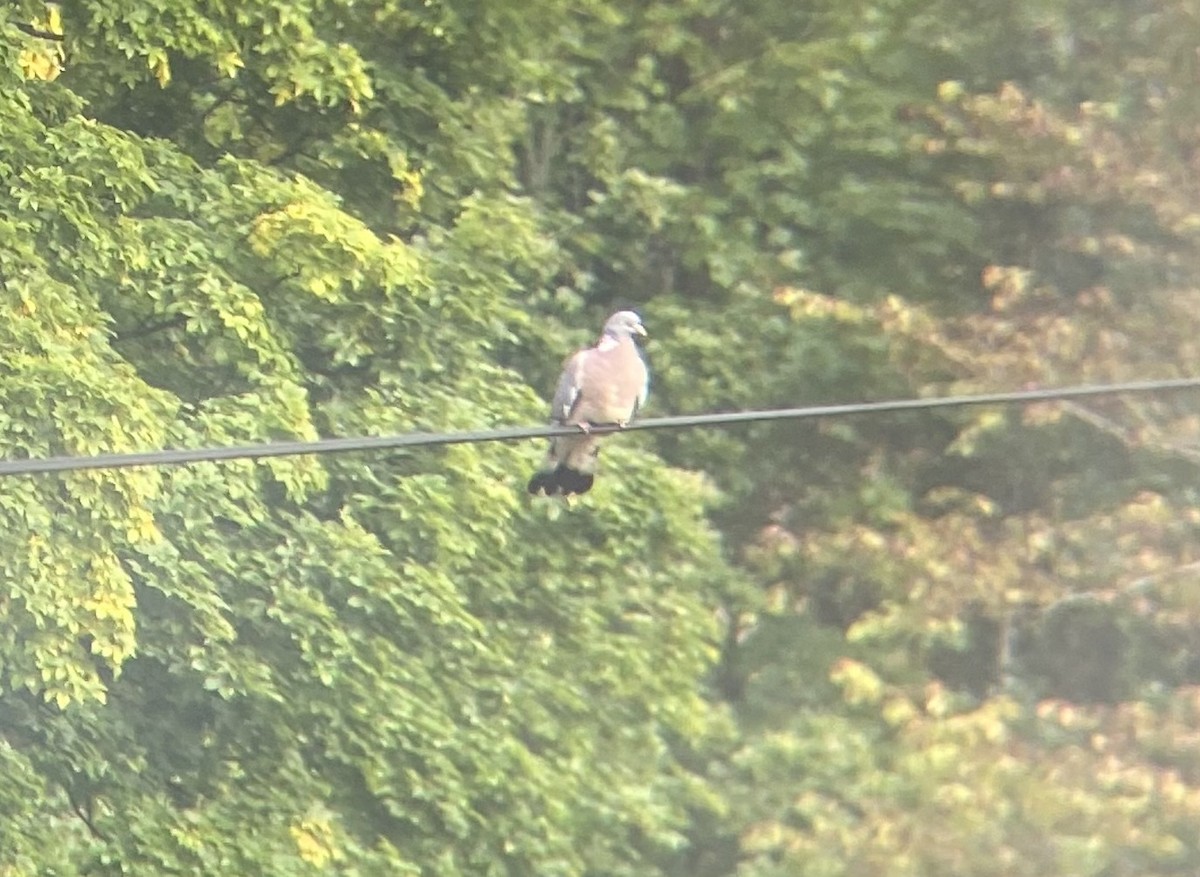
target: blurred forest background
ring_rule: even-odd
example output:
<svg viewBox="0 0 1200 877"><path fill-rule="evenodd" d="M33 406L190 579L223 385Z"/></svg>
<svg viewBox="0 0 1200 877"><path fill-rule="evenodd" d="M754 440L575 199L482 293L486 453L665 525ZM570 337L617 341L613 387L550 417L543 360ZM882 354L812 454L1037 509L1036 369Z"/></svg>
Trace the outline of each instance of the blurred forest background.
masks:
<svg viewBox="0 0 1200 877"><path fill-rule="evenodd" d="M570 510L523 494L542 449L536 442L3 479L0 485L0 875L586 875L592 877L1200 874L1200 414L1192 394L626 435L608 443L596 489ZM560 362L617 307L637 306L650 329L651 416L1200 374L1200 15L1192 0L575 0L64 0L8 0L0 14L0 451L6 458L541 423Z"/></svg>

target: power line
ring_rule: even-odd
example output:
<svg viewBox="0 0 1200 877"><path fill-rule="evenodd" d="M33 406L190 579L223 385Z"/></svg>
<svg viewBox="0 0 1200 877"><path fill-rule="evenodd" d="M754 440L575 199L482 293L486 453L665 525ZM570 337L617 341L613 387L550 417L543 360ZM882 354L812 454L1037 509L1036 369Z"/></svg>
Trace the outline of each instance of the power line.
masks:
<svg viewBox="0 0 1200 877"><path fill-rule="evenodd" d="M399 435L319 439L308 441L283 441L240 446L181 449L0 461L0 476L132 467L178 465L203 462L351 452L541 438L578 433L578 427L538 426L437 433L428 432ZM1182 378L983 394L826 405L778 409L648 418L622 427L610 425L592 427L593 433L604 434L623 431L683 428L781 420L792 420L1000 404L1022 404L1128 393L1157 393L1200 388L1200 378Z"/></svg>

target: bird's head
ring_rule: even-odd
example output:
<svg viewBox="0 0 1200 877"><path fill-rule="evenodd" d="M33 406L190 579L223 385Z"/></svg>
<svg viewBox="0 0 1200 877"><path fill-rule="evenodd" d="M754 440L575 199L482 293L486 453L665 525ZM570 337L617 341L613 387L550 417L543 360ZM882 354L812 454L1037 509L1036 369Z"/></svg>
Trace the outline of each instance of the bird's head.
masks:
<svg viewBox="0 0 1200 877"><path fill-rule="evenodd" d="M613 314L607 321L603 330L603 334L618 337L637 335L645 336L647 333L640 317L635 311L625 310Z"/></svg>

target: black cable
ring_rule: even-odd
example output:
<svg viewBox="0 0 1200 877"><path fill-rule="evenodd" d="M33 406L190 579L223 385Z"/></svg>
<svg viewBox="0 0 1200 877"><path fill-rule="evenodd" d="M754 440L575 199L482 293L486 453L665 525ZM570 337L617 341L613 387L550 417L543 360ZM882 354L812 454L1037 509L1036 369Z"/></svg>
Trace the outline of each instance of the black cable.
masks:
<svg viewBox="0 0 1200 877"><path fill-rule="evenodd" d="M576 426L537 426L445 433L414 433L402 435L321 439L309 441L284 441L242 446L167 450L0 461L0 476L100 469L172 465L229 460L362 451L541 438L579 433ZM998 404L1020 404L1126 393L1154 393L1200 388L1200 378L1183 378L957 396L839 404L780 409L649 418L621 427L614 425L594 426L591 431L597 434L637 430L672 429L791 419L801 419Z"/></svg>

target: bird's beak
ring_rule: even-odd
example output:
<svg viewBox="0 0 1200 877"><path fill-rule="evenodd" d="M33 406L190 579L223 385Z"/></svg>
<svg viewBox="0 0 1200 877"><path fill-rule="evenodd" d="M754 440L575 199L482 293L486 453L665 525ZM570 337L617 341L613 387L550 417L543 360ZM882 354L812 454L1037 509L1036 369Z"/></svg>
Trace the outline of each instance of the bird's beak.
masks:
<svg viewBox="0 0 1200 877"><path fill-rule="evenodd" d="M634 332L639 335L644 337L647 336L647 332L644 326L639 322L633 329Z"/></svg>

